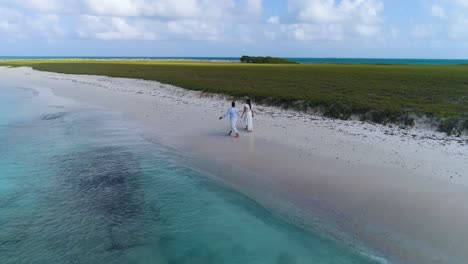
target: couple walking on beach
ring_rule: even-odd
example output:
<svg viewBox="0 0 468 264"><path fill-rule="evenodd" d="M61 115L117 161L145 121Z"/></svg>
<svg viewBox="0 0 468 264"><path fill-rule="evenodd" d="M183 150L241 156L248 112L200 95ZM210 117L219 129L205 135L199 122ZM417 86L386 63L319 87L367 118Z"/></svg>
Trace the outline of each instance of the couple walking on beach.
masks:
<svg viewBox="0 0 468 264"><path fill-rule="evenodd" d="M229 117L230 125L230 129L229 136L231 136L233 132L235 133L235 137L238 138L239 134L237 128L237 120L239 116L244 122L245 127L248 132L252 132L253 130L253 114L251 100L247 99L243 109L243 111L242 116L239 112L236 107L236 103L233 101L231 105L231 108L227 111L225 115L219 118L220 120L224 118Z"/></svg>

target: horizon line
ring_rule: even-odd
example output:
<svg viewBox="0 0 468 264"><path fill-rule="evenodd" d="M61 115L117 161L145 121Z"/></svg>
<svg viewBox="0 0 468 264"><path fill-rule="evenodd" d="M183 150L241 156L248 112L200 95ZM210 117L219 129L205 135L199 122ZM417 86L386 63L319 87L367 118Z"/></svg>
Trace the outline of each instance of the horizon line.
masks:
<svg viewBox="0 0 468 264"><path fill-rule="evenodd" d="M80 56L70 55L65 55L63 56L57 55L0 55L0 58L150 58L178 58L182 59L187 58L187 59L192 58L239 58L244 55L236 56L130 56L114 55L116 56L108 55L105 56L101 55L84 55ZM387 60L468 60L468 58L428 58L406 57L366 57L308 57L286 56L277 56L265 55L260 57L273 57L291 59L352 59ZM246 55L247 56L255 56L253 55Z"/></svg>

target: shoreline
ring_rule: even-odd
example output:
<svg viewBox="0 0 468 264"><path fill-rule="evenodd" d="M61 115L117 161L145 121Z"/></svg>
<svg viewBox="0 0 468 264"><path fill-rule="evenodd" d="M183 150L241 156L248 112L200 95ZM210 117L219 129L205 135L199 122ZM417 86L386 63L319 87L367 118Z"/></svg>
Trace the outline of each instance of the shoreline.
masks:
<svg viewBox="0 0 468 264"><path fill-rule="evenodd" d="M41 71L71 74L96 75L147 80L166 83L196 91L204 91L206 95L220 94L243 101L246 95L260 104L342 120L354 120L387 125L394 125L404 128L419 128L428 129L452 135L468 136L467 106L463 103L466 96L463 75L464 67L456 66L436 66L438 67L384 65L378 66L364 65L314 64L310 65L250 64L238 64L190 62L139 61L119 60L114 61L84 60L26 60L0 64L15 67L26 66ZM434 82L427 80L426 74L434 75Z"/></svg>
<svg viewBox="0 0 468 264"><path fill-rule="evenodd" d="M194 157L200 157L199 165L204 169L210 168L212 173L262 204L269 204L271 196L277 196L302 211L304 221L309 221L317 214L336 221L339 229L390 258L410 263L451 263L458 259L468 259L463 246L468 235L463 226L468 219L468 207L462 203L468 198L468 168L467 141L465 137L446 137L441 134L417 129L402 130L396 127L388 127L355 121L335 120L272 107L256 106L255 132L251 134L241 133L240 140L230 139L225 136L227 123L216 119L227 109L229 102L222 96L202 97L200 92L195 92L151 81L93 76L67 75L34 71L28 68L8 69L0 66L0 76L6 80L51 88L56 95L118 111L143 124L147 129L147 136ZM251 175L243 175L236 168L248 171ZM232 165L233 169L226 174L226 164ZM260 193L265 193L266 198L258 197ZM209 165L202 165L205 160Z"/></svg>

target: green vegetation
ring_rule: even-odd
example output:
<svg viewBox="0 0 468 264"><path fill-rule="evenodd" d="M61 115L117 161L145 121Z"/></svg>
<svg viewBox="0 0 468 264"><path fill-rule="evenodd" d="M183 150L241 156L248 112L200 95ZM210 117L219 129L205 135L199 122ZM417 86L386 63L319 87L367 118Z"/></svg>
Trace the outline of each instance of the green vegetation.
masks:
<svg viewBox="0 0 468 264"><path fill-rule="evenodd" d="M296 64L298 63L285 59L270 57L258 57L246 56L242 56L240 59L241 62L244 63L266 64Z"/></svg>
<svg viewBox="0 0 468 264"><path fill-rule="evenodd" d="M37 70L64 73L102 75L153 80L207 93L221 93L237 98L248 96L258 103L273 105L305 111L318 111L326 116L348 120L353 114L361 119L379 123L395 123L411 127L416 116L427 116L439 122L439 130L451 133L466 129L468 121L468 66L414 66L392 65L312 65L296 64L286 65L184 62L152 61L58 60L32 60L30 61L2 61L0 65L13 66L30 66Z"/></svg>

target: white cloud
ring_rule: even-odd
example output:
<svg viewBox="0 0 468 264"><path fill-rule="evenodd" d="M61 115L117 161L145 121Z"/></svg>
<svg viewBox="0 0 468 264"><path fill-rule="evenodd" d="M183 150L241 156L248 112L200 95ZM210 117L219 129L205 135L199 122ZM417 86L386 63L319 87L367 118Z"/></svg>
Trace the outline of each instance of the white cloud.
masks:
<svg viewBox="0 0 468 264"><path fill-rule="evenodd" d="M433 4L431 7L431 12L433 16L440 18L444 18L446 17L445 10L439 5Z"/></svg>
<svg viewBox="0 0 468 264"><path fill-rule="evenodd" d="M263 7L263 0L162 0L20 0L18 1L24 8L40 12L57 13L70 12L82 15L125 17L167 18L185 18L200 19L217 18L215 19L225 18L254 15L258 15L262 13Z"/></svg>
<svg viewBox="0 0 468 264"><path fill-rule="evenodd" d="M95 15L110 16L119 16L128 17L126 16L143 17L197 17L202 13L203 4L196 0L180 0L176 1L166 0L153 1L143 0L102 0L98 1L94 0L84 0L88 13Z"/></svg>
<svg viewBox="0 0 468 264"><path fill-rule="evenodd" d="M223 31L222 25L215 25L201 21L188 19L184 20L177 20L163 21L148 19L133 19L118 17L95 16L83 15L80 19L80 26L77 31L80 38L107 40L169 40L173 39L184 40L218 40L222 37Z"/></svg>
<svg viewBox="0 0 468 264"><path fill-rule="evenodd" d="M17 21L21 19L22 19L22 14L17 11L13 9L2 7L0 5L0 19L3 21Z"/></svg>
<svg viewBox="0 0 468 264"><path fill-rule="evenodd" d="M148 25L143 21L139 21L131 23L128 21L120 17L105 17L84 15L80 17L80 26L77 31L79 36L83 38L87 38L105 40L129 40L133 39L140 40L153 40L157 39L157 35L147 30ZM158 27L158 25L152 24L153 27Z"/></svg>
<svg viewBox="0 0 468 264"><path fill-rule="evenodd" d="M39 32L40 36L50 38L58 37L62 37L66 35L66 31L61 25L61 20L59 16L55 15L39 15L33 20L27 21L28 25L26 26L31 29L35 32Z"/></svg>
<svg viewBox="0 0 468 264"><path fill-rule="evenodd" d="M263 33L266 39L269 40L275 40L277 36L277 34L275 32L267 30L264 30Z"/></svg>
<svg viewBox="0 0 468 264"><path fill-rule="evenodd" d="M302 40L315 40L319 39L328 40L341 40L348 37L369 37L379 35L383 21L381 16L384 6L382 0L343 0L339 1L329 0L289 0L288 7L290 14L297 18L297 22L282 26L283 32L289 32L295 39Z"/></svg>
<svg viewBox="0 0 468 264"><path fill-rule="evenodd" d="M284 33L291 35L294 39L302 41L322 40L329 41L329 40L336 41L342 40L344 37L344 30L341 25L333 24L318 24L298 23L288 25L283 25L281 28Z"/></svg>
<svg viewBox="0 0 468 264"><path fill-rule="evenodd" d="M20 13L12 9L0 7L0 34L8 36L15 38L24 38L25 36L21 31L21 24L20 22L22 21L23 17Z"/></svg>
<svg viewBox="0 0 468 264"><path fill-rule="evenodd" d="M262 13L263 9L263 0L246 0L246 13L258 15Z"/></svg>
<svg viewBox="0 0 468 264"><path fill-rule="evenodd" d="M221 38L223 31L222 25L216 25L209 23L204 22L195 20L177 20L168 22L167 26L170 34L178 36L180 38L193 39L198 40L202 39L209 40L218 40Z"/></svg>
<svg viewBox="0 0 468 264"><path fill-rule="evenodd" d="M329 0L289 0L289 8L291 12L296 13L300 21L322 24L337 23L348 21L355 19L360 23L373 24L381 21L379 14L383 9L383 2L375 0L343 0L339 1Z"/></svg>
<svg viewBox="0 0 468 264"><path fill-rule="evenodd" d="M61 25L60 17L55 15L42 15L42 14L27 16L14 9L2 7L0 5L0 33L7 38L20 39L29 38L27 37L34 36L48 39L50 38L65 36L66 32Z"/></svg>
<svg viewBox="0 0 468 264"><path fill-rule="evenodd" d="M336 3L332 0L289 0L289 11L296 14L299 20L306 22L316 23L321 24L337 22L340 20L338 13L336 9Z"/></svg>
<svg viewBox="0 0 468 264"><path fill-rule="evenodd" d="M438 32L440 34L432 34L434 39L451 39L457 41L468 41L468 35L467 31L468 27L468 0L433 0L432 6L430 11L432 16L439 18L441 19L438 21L436 21L438 26L443 29Z"/></svg>
<svg viewBox="0 0 468 264"><path fill-rule="evenodd" d="M33 9L40 12L51 13L60 13L66 11L69 7L74 6L75 2L76 1L64 0L66 1L54 0L29 0L25 1L22 1L24 6L28 8Z"/></svg>
<svg viewBox="0 0 468 264"><path fill-rule="evenodd" d="M55 12L59 11L59 6L57 5L61 2L53 0L29 0L27 1L23 1L23 5L30 8L34 9L41 12Z"/></svg>
<svg viewBox="0 0 468 264"><path fill-rule="evenodd" d="M468 8L468 0L453 0L454 4L455 3L460 6ZM452 3L452 0L450 0L451 1Z"/></svg>
<svg viewBox="0 0 468 264"><path fill-rule="evenodd" d="M436 31L435 27L431 24L427 25L420 25L414 26L411 32L412 36L418 39L426 39L434 37L436 35Z"/></svg>
<svg viewBox="0 0 468 264"><path fill-rule="evenodd" d="M467 15L463 14L459 14L453 18L448 27L449 31L449 36L454 39L457 40L468 40L468 19Z"/></svg>
<svg viewBox="0 0 468 264"><path fill-rule="evenodd" d="M267 23L274 25L280 24L280 18L277 16L272 16L267 19Z"/></svg>
<svg viewBox="0 0 468 264"><path fill-rule="evenodd" d="M19 0L14 2L6 2L7 5L14 7L22 18L16 18L11 21L6 19L5 15L0 15L0 30L13 32L13 28L16 32L21 32L26 36L31 36L33 31L42 32L42 36L52 37L53 35L62 36L68 33L73 33L82 38L94 38L104 40L126 40L185 39L218 40L225 37L225 28L234 27L240 22L245 23L258 23L263 10L263 0L122 0ZM57 24L64 22L72 32L67 32ZM33 17L37 19L37 23L29 23ZM0 0L0 8L2 5L2 0Z"/></svg>

